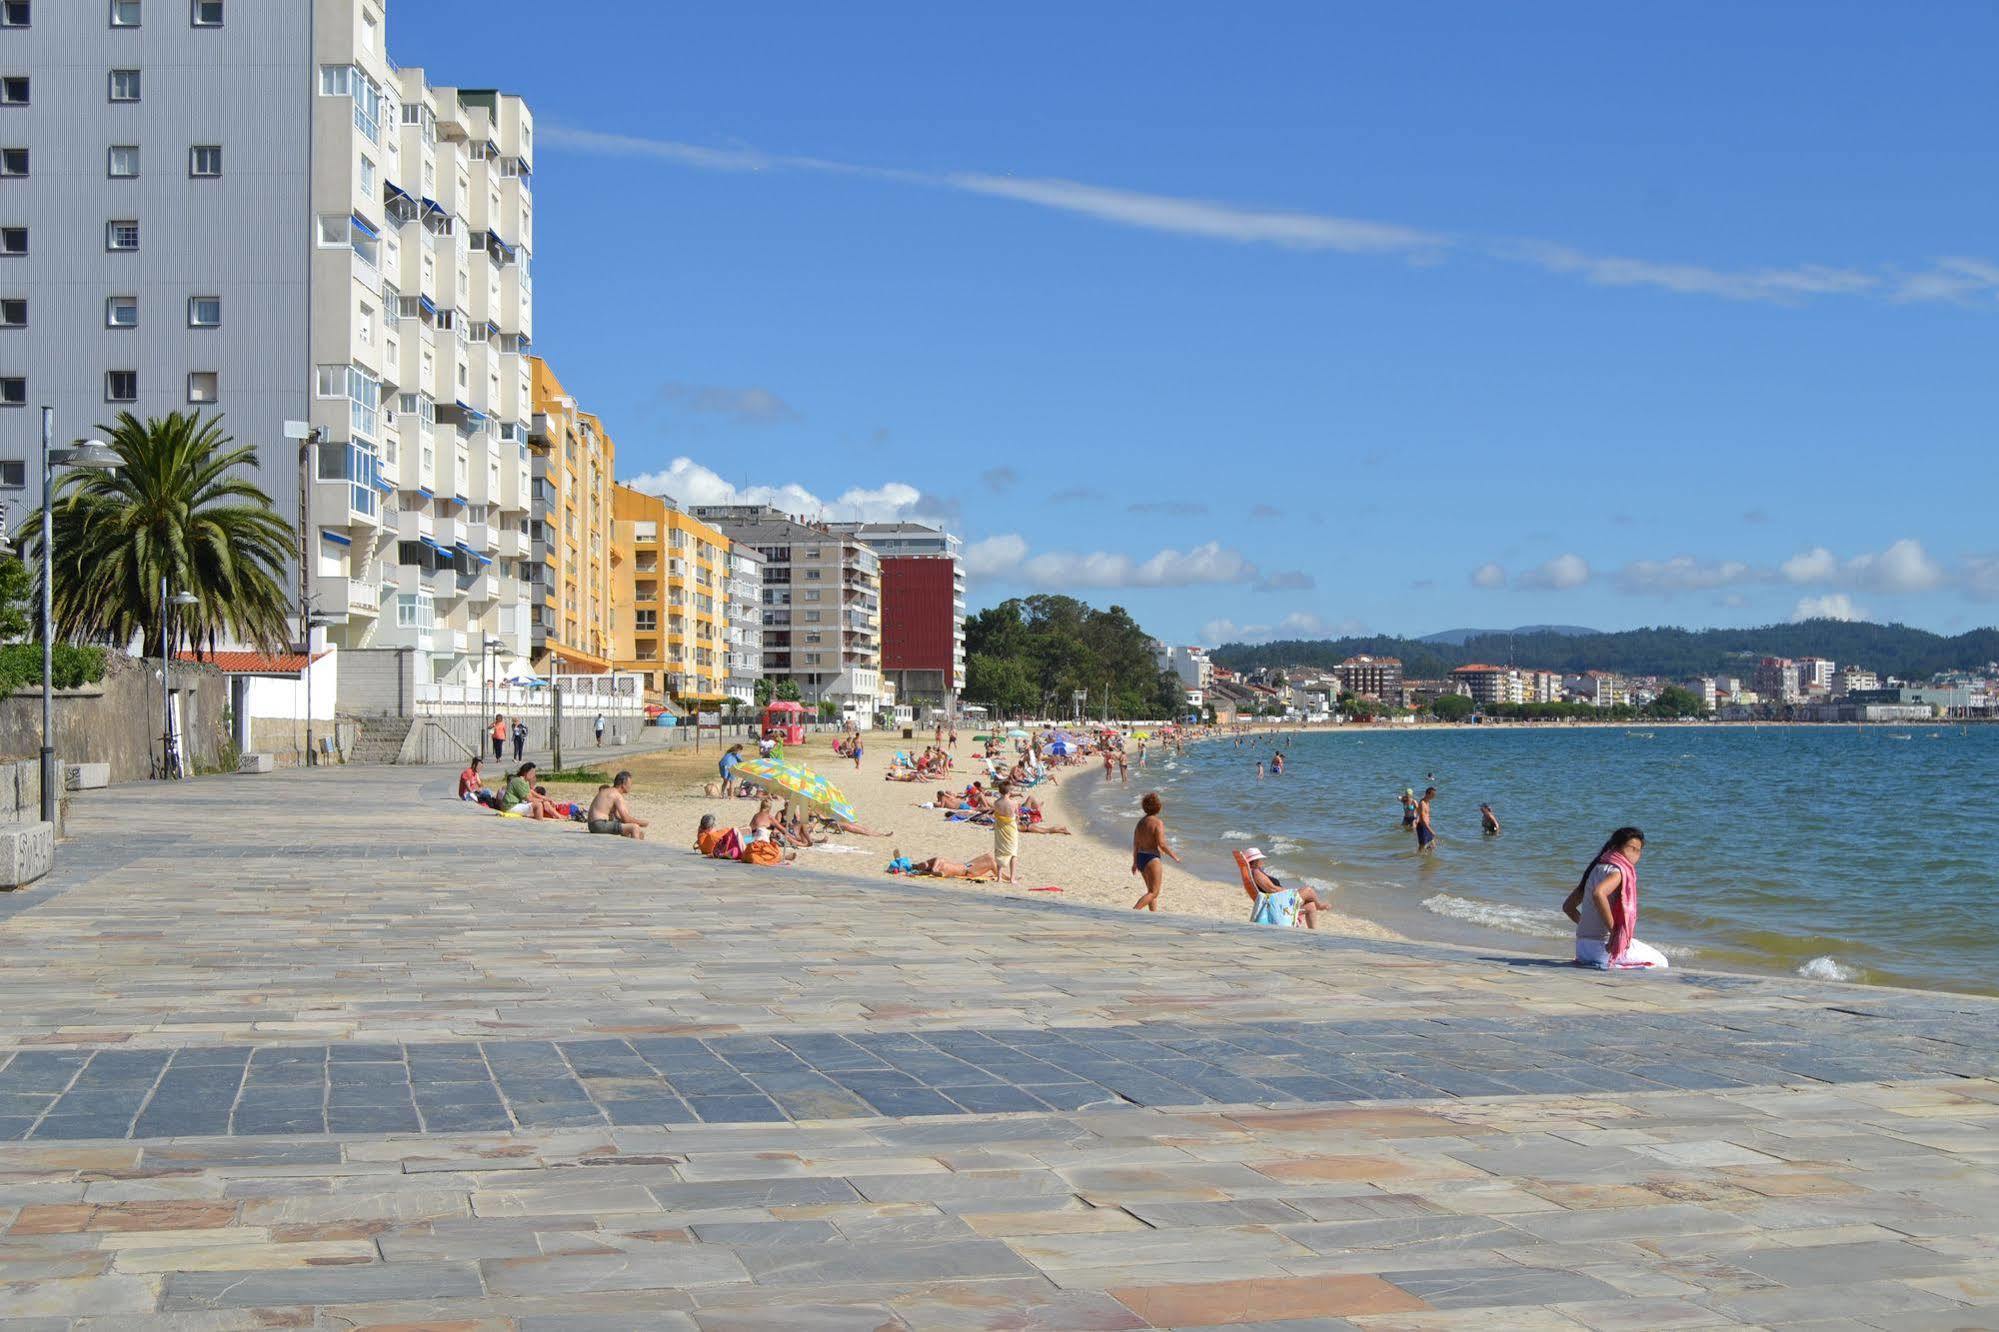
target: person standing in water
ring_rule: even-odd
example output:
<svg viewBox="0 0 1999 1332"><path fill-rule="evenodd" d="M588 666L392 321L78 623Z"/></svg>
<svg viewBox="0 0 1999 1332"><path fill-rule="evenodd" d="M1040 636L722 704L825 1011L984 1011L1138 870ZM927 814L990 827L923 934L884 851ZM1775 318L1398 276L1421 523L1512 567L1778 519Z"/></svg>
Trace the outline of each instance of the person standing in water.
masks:
<svg viewBox="0 0 1999 1332"><path fill-rule="evenodd" d="M1415 828L1419 852L1426 853L1432 849L1436 840L1432 824L1432 803L1436 794L1436 787L1429 786L1415 806Z"/></svg>
<svg viewBox="0 0 1999 1332"><path fill-rule="evenodd" d="M1416 821L1416 804L1413 789L1406 787L1399 799L1402 807L1402 825L1406 828L1412 828Z"/></svg>
<svg viewBox="0 0 1999 1332"><path fill-rule="evenodd" d="M1643 830L1628 825L1613 832L1562 905L1563 912L1576 923L1575 962L1601 969L1664 969L1670 964L1662 953L1634 938L1638 912L1637 864L1645 848Z"/></svg>
<svg viewBox="0 0 1999 1332"><path fill-rule="evenodd" d="M1163 856L1179 863L1180 859L1167 842L1161 815L1163 804L1158 792L1148 792L1141 799L1143 816L1134 829L1132 872L1140 876L1144 887L1143 895L1133 904L1133 909L1156 911L1158 898L1163 884Z"/></svg>
<svg viewBox="0 0 1999 1332"><path fill-rule="evenodd" d="M1482 828L1485 835L1490 836L1498 835L1502 830L1490 803L1481 803L1480 809Z"/></svg>

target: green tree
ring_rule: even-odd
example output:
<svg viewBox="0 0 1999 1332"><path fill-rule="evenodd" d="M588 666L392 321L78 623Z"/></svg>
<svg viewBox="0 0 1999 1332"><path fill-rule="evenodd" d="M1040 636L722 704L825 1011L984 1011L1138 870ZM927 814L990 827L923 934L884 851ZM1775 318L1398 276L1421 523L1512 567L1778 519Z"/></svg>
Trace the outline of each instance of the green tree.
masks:
<svg viewBox="0 0 1999 1332"><path fill-rule="evenodd" d="M1707 710L1701 698L1690 690L1677 686L1665 686L1658 697L1646 710L1649 715L1669 718L1705 716Z"/></svg>
<svg viewBox="0 0 1999 1332"><path fill-rule="evenodd" d="M34 632L34 618L29 608L37 588L27 564L17 557L0 557L0 642L16 642L29 638Z"/></svg>
<svg viewBox="0 0 1999 1332"><path fill-rule="evenodd" d="M753 696L756 709L760 712L767 707L772 698L772 682L767 676L756 680L753 686Z"/></svg>
<svg viewBox="0 0 1999 1332"><path fill-rule="evenodd" d="M248 478L256 463L254 448L236 445L222 430L221 418L175 412L143 422L130 413L121 413L108 441L122 460L117 470L65 473L55 487L54 601L58 624L72 638L158 642L161 583L192 594L197 602L176 617L191 643L210 646L225 634L269 649L287 642L294 620L284 577L294 552L294 529L275 512L271 498ZM41 561L39 510L28 518L20 537Z"/></svg>
<svg viewBox="0 0 1999 1332"><path fill-rule="evenodd" d="M1455 694L1446 694L1434 700L1431 705L1431 712L1441 720L1449 722L1461 722L1473 714L1477 706L1473 700L1467 696Z"/></svg>
<svg viewBox="0 0 1999 1332"><path fill-rule="evenodd" d="M977 653L967 658L967 680L964 696L970 701L987 707L995 717L1019 715L1037 709L1041 696L1025 662L1016 658Z"/></svg>
<svg viewBox="0 0 1999 1332"><path fill-rule="evenodd" d="M817 709L819 719L823 722L829 722L837 719L840 713L839 705L835 701L828 699L824 699L819 702Z"/></svg>
<svg viewBox="0 0 1999 1332"><path fill-rule="evenodd" d="M795 680L789 677L781 677L776 682L771 692L771 697L778 701L801 702L801 692Z"/></svg>

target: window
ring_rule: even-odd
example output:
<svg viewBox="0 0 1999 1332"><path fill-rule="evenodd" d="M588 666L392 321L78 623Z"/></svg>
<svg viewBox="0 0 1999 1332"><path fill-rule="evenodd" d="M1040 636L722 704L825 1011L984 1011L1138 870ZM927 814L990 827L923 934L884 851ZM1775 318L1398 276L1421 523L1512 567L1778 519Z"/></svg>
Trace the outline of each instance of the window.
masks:
<svg viewBox="0 0 1999 1332"><path fill-rule="evenodd" d="M323 248L336 248L349 245L351 237L351 217L345 214L320 215L318 219L317 244Z"/></svg>
<svg viewBox="0 0 1999 1332"><path fill-rule="evenodd" d="M29 0L0 0L0 28L25 28L30 26L31 5Z"/></svg>
<svg viewBox="0 0 1999 1332"><path fill-rule="evenodd" d="M0 79L0 105L27 105L30 101L30 79L25 76L8 76Z"/></svg>
<svg viewBox="0 0 1999 1332"><path fill-rule="evenodd" d="M134 145L114 145L107 150L107 174L113 178L135 178L139 176L139 148Z"/></svg>
<svg viewBox="0 0 1999 1332"><path fill-rule="evenodd" d="M113 102L138 102L141 98L141 71L137 69L112 69L109 74L109 100Z"/></svg>
<svg viewBox="0 0 1999 1332"><path fill-rule="evenodd" d="M360 185L364 197L372 199L375 193L377 178L375 163L364 154L360 158Z"/></svg>
<svg viewBox="0 0 1999 1332"><path fill-rule="evenodd" d="M110 328L135 328L138 323L138 303L136 297L124 296L108 297L106 308L106 326Z"/></svg>
<svg viewBox="0 0 1999 1332"><path fill-rule="evenodd" d="M106 244L108 250L119 251L136 251L139 247L139 223L135 220L115 220L107 223L106 232Z"/></svg>
<svg viewBox="0 0 1999 1332"><path fill-rule="evenodd" d="M220 145L194 145L190 150L189 175L196 178L211 178L220 177L222 173L222 149Z"/></svg>
<svg viewBox="0 0 1999 1332"><path fill-rule="evenodd" d="M29 235L27 227L0 228L0 255L11 256L25 256L29 250Z"/></svg>
<svg viewBox="0 0 1999 1332"><path fill-rule="evenodd" d="M26 464L24 460L0 461L0 487L17 489L25 487L26 475Z"/></svg>
<svg viewBox="0 0 1999 1332"><path fill-rule="evenodd" d="M105 372L105 397L107 402L134 402L137 397L137 372L130 370L115 370Z"/></svg>
<svg viewBox="0 0 1999 1332"><path fill-rule="evenodd" d="M22 377L0 377L0 406L17 407L25 405L27 400L26 379Z"/></svg>
<svg viewBox="0 0 1999 1332"><path fill-rule="evenodd" d="M221 298L217 296L195 296L190 298L188 309L188 324L190 328L215 328L221 325Z"/></svg>
<svg viewBox="0 0 1999 1332"><path fill-rule="evenodd" d="M27 326L27 300L23 298L0 298L0 328L18 329Z"/></svg>
<svg viewBox="0 0 1999 1332"><path fill-rule="evenodd" d="M192 0L191 25L197 27L219 27L223 25L224 7L223 0Z"/></svg>
<svg viewBox="0 0 1999 1332"><path fill-rule="evenodd" d="M188 374L187 395L188 402L198 404L212 404L218 401L219 393L219 384L217 371L196 371Z"/></svg>
<svg viewBox="0 0 1999 1332"><path fill-rule="evenodd" d="M0 148L0 177L26 177L29 173L29 150L25 148L11 148Z"/></svg>
<svg viewBox="0 0 1999 1332"><path fill-rule="evenodd" d="M110 26L122 28L135 28L141 25L141 0L110 0Z"/></svg>

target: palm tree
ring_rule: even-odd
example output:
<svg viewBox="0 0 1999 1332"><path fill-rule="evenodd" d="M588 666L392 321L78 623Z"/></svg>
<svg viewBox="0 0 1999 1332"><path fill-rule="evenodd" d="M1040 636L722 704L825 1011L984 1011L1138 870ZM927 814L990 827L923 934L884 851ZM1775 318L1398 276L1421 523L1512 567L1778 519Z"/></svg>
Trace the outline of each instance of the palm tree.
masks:
<svg viewBox="0 0 1999 1332"><path fill-rule="evenodd" d="M271 498L246 475L256 465L256 451L223 433L220 417L175 412L145 421L123 412L107 440L122 460L116 471L80 471L62 475L54 489L54 607L61 630L71 639L128 643L137 635L148 645L158 642L161 580L197 599L175 617L188 641L211 648L223 634L270 650L287 641L290 620L285 578L294 549L295 529L275 512ZM18 536L40 561L40 511L35 512Z"/></svg>

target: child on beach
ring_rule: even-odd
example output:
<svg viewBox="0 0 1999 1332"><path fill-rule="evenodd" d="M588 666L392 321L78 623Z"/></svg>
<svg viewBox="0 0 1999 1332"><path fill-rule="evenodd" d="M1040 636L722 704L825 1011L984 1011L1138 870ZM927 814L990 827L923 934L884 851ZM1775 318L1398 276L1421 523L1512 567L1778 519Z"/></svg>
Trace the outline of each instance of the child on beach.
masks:
<svg viewBox="0 0 1999 1332"><path fill-rule="evenodd" d="M1156 912L1158 899L1163 883L1163 855L1179 863L1180 858L1167 843L1161 813L1163 802L1157 792L1148 792L1141 800L1143 816L1134 829L1131 872L1140 876L1145 890L1133 906L1134 910L1142 909Z"/></svg>

